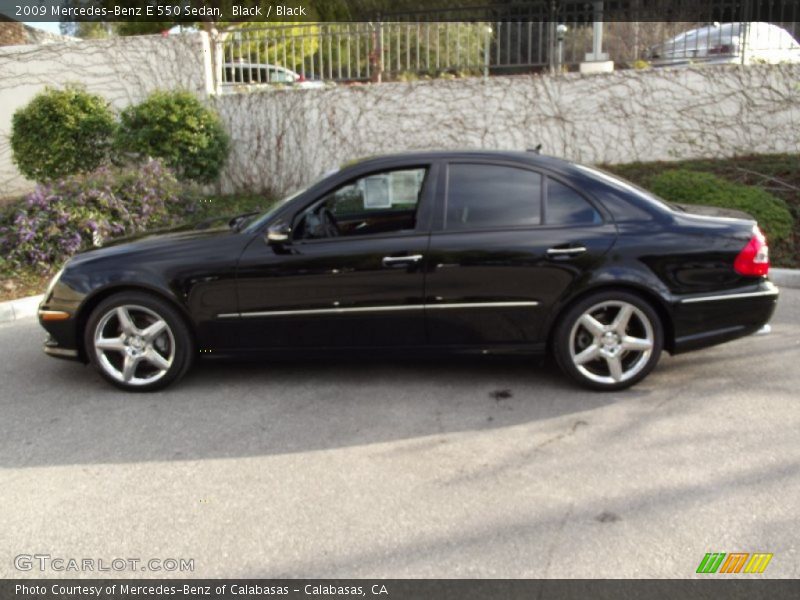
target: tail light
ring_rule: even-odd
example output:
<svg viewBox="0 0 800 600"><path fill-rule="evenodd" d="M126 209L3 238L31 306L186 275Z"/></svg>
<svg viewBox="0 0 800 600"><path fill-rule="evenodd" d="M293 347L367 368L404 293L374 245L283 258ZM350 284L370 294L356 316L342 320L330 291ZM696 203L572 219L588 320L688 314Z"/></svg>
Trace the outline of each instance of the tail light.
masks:
<svg viewBox="0 0 800 600"><path fill-rule="evenodd" d="M745 247L739 253L734 262L734 270L741 275L748 276L767 276L770 266L768 245L765 237L757 226L753 230L753 235Z"/></svg>

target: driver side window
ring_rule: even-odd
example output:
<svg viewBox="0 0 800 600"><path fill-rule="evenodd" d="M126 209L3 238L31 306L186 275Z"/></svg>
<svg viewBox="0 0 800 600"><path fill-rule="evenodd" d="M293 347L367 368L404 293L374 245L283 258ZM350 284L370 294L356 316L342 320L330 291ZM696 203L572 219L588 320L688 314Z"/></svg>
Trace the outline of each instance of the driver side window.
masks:
<svg viewBox="0 0 800 600"><path fill-rule="evenodd" d="M294 239L318 239L342 236L357 236L413 230L416 226L417 211L426 174L427 168L405 168L369 174L343 185L313 204L299 215L294 228Z"/></svg>

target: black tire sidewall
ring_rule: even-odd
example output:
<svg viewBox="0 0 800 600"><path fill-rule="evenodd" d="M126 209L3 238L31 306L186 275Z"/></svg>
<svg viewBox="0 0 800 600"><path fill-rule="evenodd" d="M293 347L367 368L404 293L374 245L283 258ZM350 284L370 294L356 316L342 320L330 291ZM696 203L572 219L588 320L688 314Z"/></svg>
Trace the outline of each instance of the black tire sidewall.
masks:
<svg viewBox="0 0 800 600"><path fill-rule="evenodd" d="M614 391L631 387L643 379L651 372L658 362L663 348L663 326L660 316L651 303L637 294L625 291L606 290L593 293L583 298L568 309L557 323L553 338L553 351L557 362L562 371L582 386L601 391ZM649 320L653 329L654 342L649 361L642 370L629 380L612 384L603 384L586 378L573 364L570 352L570 333L576 321L583 313L594 305L606 301L622 301L633 305L642 311Z"/></svg>
<svg viewBox="0 0 800 600"><path fill-rule="evenodd" d="M134 392L148 392L163 389L183 377L192 364L194 356L194 345L191 333L182 315L167 302L151 294L141 292L131 291L117 293L101 301L90 314L83 333L86 355L89 361L97 370L104 379L121 389ZM175 355L172 366L162 378L150 384L133 386L117 380L107 374L98 361L94 345L94 331L101 319L109 310L123 305L139 305L151 310L163 318L171 329L175 343Z"/></svg>

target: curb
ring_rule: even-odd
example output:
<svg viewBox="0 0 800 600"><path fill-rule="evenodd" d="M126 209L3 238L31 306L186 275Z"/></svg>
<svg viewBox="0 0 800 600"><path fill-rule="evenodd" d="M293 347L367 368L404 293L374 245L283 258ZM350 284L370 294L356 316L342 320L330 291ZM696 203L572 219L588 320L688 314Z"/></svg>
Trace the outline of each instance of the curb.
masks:
<svg viewBox="0 0 800 600"><path fill-rule="evenodd" d="M0 323L8 322L36 316L38 307L43 298L42 294L0 303ZM800 289L800 269L772 268L769 273L769 277L771 281L780 287L784 287Z"/></svg>
<svg viewBox="0 0 800 600"><path fill-rule="evenodd" d="M796 288L800 288L800 269L774 268L770 268L769 273L769 279L774 283L780 287Z"/></svg>
<svg viewBox="0 0 800 600"><path fill-rule="evenodd" d="M4 302L0 303L0 323L10 322L17 320L36 316L39 303L43 300L43 295L38 295Z"/></svg>

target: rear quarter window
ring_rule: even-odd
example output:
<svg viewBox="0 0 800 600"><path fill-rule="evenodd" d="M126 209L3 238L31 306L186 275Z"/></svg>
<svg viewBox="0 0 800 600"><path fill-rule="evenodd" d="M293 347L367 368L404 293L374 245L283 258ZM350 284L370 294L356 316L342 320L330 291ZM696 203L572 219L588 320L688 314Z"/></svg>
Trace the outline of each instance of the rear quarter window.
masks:
<svg viewBox="0 0 800 600"><path fill-rule="evenodd" d="M589 225L602 223L602 216L582 195L572 188L548 177L547 186L547 201L545 215L545 220L548 225Z"/></svg>

